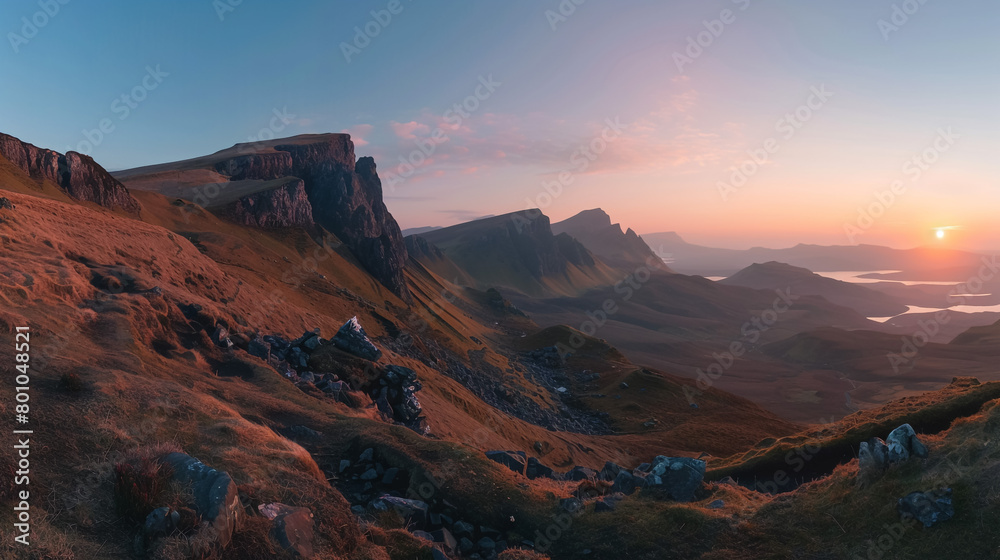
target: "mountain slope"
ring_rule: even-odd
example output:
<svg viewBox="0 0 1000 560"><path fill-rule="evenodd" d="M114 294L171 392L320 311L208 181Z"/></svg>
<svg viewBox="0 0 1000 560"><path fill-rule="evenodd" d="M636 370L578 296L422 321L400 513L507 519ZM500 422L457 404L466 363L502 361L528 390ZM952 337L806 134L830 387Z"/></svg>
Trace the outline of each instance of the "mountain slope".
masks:
<svg viewBox="0 0 1000 560"><path fill-rule="evenodd" d="M797 294L822 296L832 303L853 309L863 316L872 317L887 317L905 313L909 307L897 301L890 296L867 289L863 286L840 281L818 275L806 269L776 262L768 262L762 264L756 263L717 283L721 284L771 290L790 288Z"/></svg>
<svg viewBox="0 0 1000 560"><path fill-rule="evenodd" d="M208 156L117 172L116 176L133 189L150 190L172 197L183 198L249 225L307 226L314 222L331 232L348 245L356 258L381 282L405 300L409 297L403 271L406 253L399 227L385 206L374 160L368 156L355 160L354 145L348 134L317 134L237 145Z"/></svg>
<svg viewBox="0 0 1000 560"><path fill-rule="evenodd" d="M554 234L550 226L549 218L536 210L491 217L428 232L419 236L438 249L477 282L480 287L503 287L534 296L573 294L595 286L612 284L620 279L613 269L594 257L584 246L567 234Z"/></svg>
<svg viewBox="0 0 1000 560"><path fill-rule="evenodd" d="M607 264L625 270L646 266L651 262L658 262L661 260L631 228L624 232L620 224L616 223L612 224L610 216L600 208L584 211L568 219L552 224L551 228L554 234L566 233L576 239Z"/></svg>

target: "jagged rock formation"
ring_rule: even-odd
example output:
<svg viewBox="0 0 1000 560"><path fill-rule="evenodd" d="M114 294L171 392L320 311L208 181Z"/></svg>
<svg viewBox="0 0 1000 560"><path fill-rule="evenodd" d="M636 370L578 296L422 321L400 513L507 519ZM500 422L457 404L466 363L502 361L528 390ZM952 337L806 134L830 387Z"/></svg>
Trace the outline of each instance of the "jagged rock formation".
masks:
<svg viewBox="0 0 1000 560"><path fill-rule="evenodd" d="M420 236L426 243L435 246L481 288L500 287L512 288L522 293L540 295L553 292L568 294L601 285L609 285L620 279L608 266L596 260L589 250L568 234L553 234L549 218L537 210L528 210L474 221L424 233ZM423 242L413 241L414 247L421 249L420 262L437 271L441 266L434 263L441 258L432 249L423 247Z"/></svg>
<svg viewBox="0 0 1000 560"><path fill-rule="evenodd" d="M554 234L567 234L579 242L591 252L610 265L621 268L633 268L639 266L648 266L648 262L657 262L661 260L640 237L630 228L623 232L620 224L612 222L610 216L601 208L584 211L563 221L552 224L551 228Z"/></svg>
<svg viewBox="0 0 1000 560"><path fill-rule="evenodd" d="M242 197L230 205L226 212L232 221L249 226L267 228L307 227L313 225L313 211L302 180L297 178L291 178L283 185L273 189L250 194Z"/></svg>
<svg viewBox="0 0 1000 560"><path fill-rule="evenodd" d="M48 180L66 191L70 196L79 200L92 202L108 208L117 208L130 212L138 212L140 206L137 200L131 195L126 187L88 156L71 151L64 155L26 143L12 136L0 133L0 155L5 158L35 180Z"/></svg>
<svg viewBox="0 0 1000 560"><path fill-rule="evenodd" d="M205 157L119 172L118 176L135 188L154 190L166 195L187 198L208 208L223 205L224 211L241 224L270 227L303 226L314 222L331 232L347 246L362 265L380 282L404 300L411 299L403 271L407 255L400 228L384 204L381 184L373 157L355 158L354 144L348 134L317 134L239 145ZM204 184L207 176L214 177L218 183ZM305 199L299 191L296 180L304 187Z"/></svg>

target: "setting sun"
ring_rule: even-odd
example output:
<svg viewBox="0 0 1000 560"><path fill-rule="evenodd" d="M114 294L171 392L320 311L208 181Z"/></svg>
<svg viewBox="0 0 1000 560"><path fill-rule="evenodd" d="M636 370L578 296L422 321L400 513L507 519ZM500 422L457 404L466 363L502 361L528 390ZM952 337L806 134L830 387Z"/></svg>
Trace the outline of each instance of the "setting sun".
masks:
<svg viewBox="0 0 1000 560"><path fill-rule="evenodd" d="M943 239L945 236L945 231L942 229L938 229L936 232L936 237L939 239Z"/></svg>

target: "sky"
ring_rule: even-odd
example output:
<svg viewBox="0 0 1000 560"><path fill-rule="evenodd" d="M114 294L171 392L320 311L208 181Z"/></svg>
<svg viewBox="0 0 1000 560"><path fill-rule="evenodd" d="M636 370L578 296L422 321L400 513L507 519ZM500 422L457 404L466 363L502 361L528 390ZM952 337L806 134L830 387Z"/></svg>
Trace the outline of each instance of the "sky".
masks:
<svg viewBox="0 0 1000 560"><path fill-rule="evenodd" d="M54 0L7 0L0 4L0 27L7 40L0 48L0 131L57 151L80 150L112 170L195 157L247 141L322 132L349 132L359 155L375 156L389 209L403 227L446 226L479 217L539 207L555 222L596 206L639 233L677 231L689 242L725 247L871 243L900 247L935 245L981 250L1000 249L998 168L1000 75L1000 4L992 0L847 0L826 3L789 0L558 0L489 2L184 0L149 2Z"/></svg>

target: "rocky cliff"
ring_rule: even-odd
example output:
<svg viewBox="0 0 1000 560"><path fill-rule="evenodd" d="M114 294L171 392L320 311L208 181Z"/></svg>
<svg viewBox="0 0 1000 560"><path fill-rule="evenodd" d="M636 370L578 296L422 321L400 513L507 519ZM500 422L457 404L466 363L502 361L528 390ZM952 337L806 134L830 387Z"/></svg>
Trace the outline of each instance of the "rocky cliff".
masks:
<svg viewBox="0 0 1000 560"><path fill-rule="evenodd" d="M346 133L303 136L257 144L243 144L221 153L221 157L214 163L213 170L229 177L231 181L254 180L268 181L292 176L302 180L314 222L332 232L347 245L365 268L383 284L405 300L410 298L403 272L406 252L399 226L384 204L381 184L374 161L370 156L355 160L354 144ZM254 202L255 211L248 214L249 200L241 203L242 223L283 223L296 220L285 215L268 217L261 214L265 208L288 210L292 201L285 201L287 193L275 192L276 199L265 201L259 196Z"/></svg>
<svg viewBox="0 0 1000 560"><path fill-rule="evenodd" d="M249 226L267 228L307 227L314 225L312 206L306 193L305 184L301 179L292 178L286 183L276 188L245 195L222 211L234 222Z"/></svg>
<svg viewBox="0 0 1000 560"><path fill-rule="evenodd" d="M133 198L126 187L88 156L71 151L64 155L54 151L40 148L5 134L0 134L0 154L35 180L47 180L57 185L74 198L95 203L108 208L119 208L129 212L138 212L140 204Z"/></svg>

